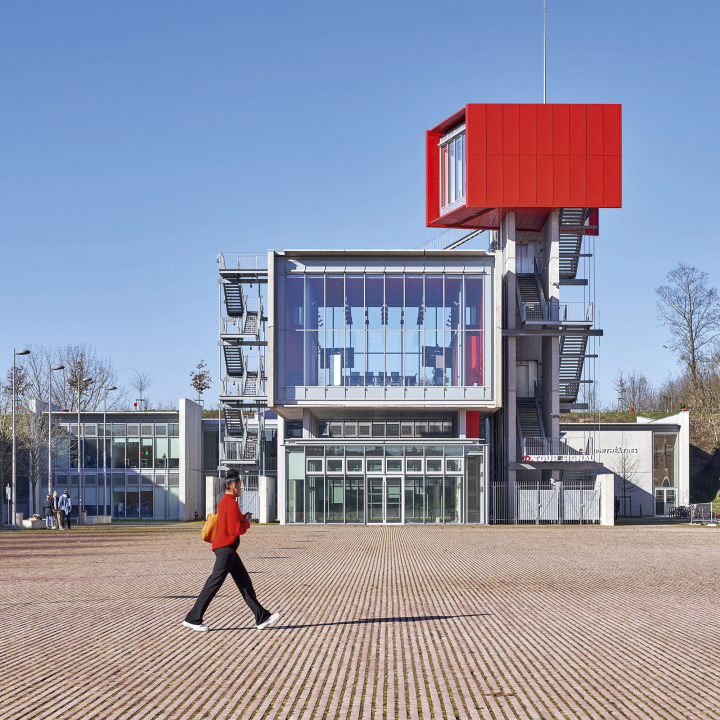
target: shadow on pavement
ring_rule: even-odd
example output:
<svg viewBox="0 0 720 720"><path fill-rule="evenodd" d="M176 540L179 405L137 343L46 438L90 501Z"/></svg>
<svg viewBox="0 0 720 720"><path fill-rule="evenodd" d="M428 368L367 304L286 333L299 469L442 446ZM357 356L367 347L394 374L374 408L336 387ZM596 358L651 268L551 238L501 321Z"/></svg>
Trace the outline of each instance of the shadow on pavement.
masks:
<svg viewBox="0 0 720 720"><path fill-rule="evenodd" d="M478 613L474 614L454 615L445 615L407 616L383 618L372 618L322 623L315 623L291 625L278 625L267 629L269 630L288 630L330 626L361 625L379 623L403 623L420 622L432 620L447 620L457 618L464 618L490 616L492 613ZM241 627L239 628L229 627L227 628L213 628L210 632L219 631L231 631L235 630L240 631L254 630L254 627Z"/></svg>

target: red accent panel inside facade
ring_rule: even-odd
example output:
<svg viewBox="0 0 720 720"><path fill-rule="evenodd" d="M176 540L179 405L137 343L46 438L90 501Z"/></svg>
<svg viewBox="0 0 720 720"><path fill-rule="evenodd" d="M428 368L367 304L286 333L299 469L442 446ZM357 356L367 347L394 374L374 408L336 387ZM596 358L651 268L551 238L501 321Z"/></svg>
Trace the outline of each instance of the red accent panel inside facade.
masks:
<svg viewBox="0 0 720 720"><path fill-rule="evenodd" d="M570 155L570 205L573 207L584 207L583 203L585 202L587 197L586 180L587 159L585 155Z"/></svg>
<svg viewBox="0 0 720 720"><path fill-rule="evenodd" d="M553 155L570 155L569 140L569 105L553 105Z"/></svg>
<svg viewBox="0 0 720 720"><path fill-rule="evenodd" d="M467 166L467 192L468 204L474 207L484 207L488 204L487 197L487 155L469 155L469 160Z"/></svg>
<svg viewBox="0 0 720 720"><path fill-rule="evenodd" d="M537 157L533 154L529 155L520 155L520 198L519 205L527 207L534 207L537 203L537 195L536 191L537 185Z"/></svg>
<svg viewBox="0 0 720 720"><path fill-rule="evenodd" d="M503 199L507 204L516 205L520 205L520 180L519 155L503 155Z"/></svg>
<svg viewBox="0 0 720 720"><path fill-rule="evenodd" d="M466 438L476 439L480 437L480 415L479 411L466 411Z"/></svg>
<svg viewBox="0 0 720 720"><path fill-rule="evenodd" d="M586 127L586 146L588 155L603 155L603 105L588 105L586 118L587 122Z"/></svg>
<svg viewBox="0 0 720 720"><path fill-rule="evenodd" d="M503 106L499 105L487 105L487 151L488 155L502 155L503 151L503 137L502 133L503 111Z"/></svg>

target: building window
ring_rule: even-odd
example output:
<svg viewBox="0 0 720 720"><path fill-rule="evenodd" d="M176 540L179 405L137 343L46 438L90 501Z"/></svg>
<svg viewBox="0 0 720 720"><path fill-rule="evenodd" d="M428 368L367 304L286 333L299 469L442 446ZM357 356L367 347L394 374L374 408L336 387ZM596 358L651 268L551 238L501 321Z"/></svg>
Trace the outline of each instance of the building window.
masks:
<svg viewBox="0 0 720 720"><path fill-rule="evenodd" d="M278 307L287 315L279 317L277 334L278 382L280 386L352 387L485 386L483 355L484 325L484 277L480 274L440 273L369 274L278 275ZM362 437L362 428L358 427L358 437ZM298 304L305 310L299 313Z"/></svg>
<svg viewBox="0 0 720 720"><path fill-rule="evenodd" d="M463 124L445 135L440 141L439 146L440 155L441 195L441 208L451 208L454 204L464 200L466 193L466 152L465 125Z"/></svg>
<svg viewBox="0 0 720 720"><path fill-rule="evenodd" d="M655 487L677 487L676 456L677 434L663 434L657 433L653 435L653 479Z"/></svg>

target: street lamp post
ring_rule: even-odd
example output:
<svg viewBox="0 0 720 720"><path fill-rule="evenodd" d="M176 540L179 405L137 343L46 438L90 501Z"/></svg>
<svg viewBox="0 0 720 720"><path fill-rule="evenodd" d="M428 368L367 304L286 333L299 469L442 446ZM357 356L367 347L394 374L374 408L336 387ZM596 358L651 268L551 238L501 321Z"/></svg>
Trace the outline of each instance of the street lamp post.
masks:
<svg viewBox="0 0 720 720"><path fill-rule="evenodd" d="M52 371L64 370L64 365L60 364L50 368L49 375L48 417L48 494L52 495L52 431L51 427L52 419Z"/></svg>
<svg viewBox="0 0 720 720"><path fill-rule="evenodd" d="M12 389L13 393L12 402L12 509L11 526L14 527L16 518L16 423L15 417L16 413L16 356L29 355L30 351L26 349L14 351L13 366L13 385Z"/></svg>
<svg viewBox="0 0 720 720"><path fill-rule="evenodd" d="M104 396L103 415L103 473L104 481L103 504L103 515L106 515L107 508L111 503L108 502L107 491L107 481L106 477L107 453L108 449L107 434L106 411L106 401L108 392L116 390L117 388L115 385L105 388Z"/></svg>
<svg viewBox="0 0 720 720"><path fill-rule="evenodd" d="M78 410L77 439L77 455L78 477L79 491L78 514L78 523L80 519L84 504L84 488L82 468L81 433L81 395L83 388L93 382L93 379L88 377L78 378Z"/></svg>

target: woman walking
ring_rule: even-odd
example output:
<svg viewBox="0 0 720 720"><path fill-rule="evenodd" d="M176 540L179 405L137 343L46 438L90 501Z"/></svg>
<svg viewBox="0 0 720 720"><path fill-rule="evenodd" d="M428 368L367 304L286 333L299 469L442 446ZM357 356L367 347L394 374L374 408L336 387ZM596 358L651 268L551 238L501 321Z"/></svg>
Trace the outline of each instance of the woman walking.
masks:
<svg viewBox="0 0 720 720"><path fill-rule="evenodd" d="M228 471L224 486L225 492L218 505L217 522L212 544L216 559L212 573L206 582L192 609L183 621L183 625L197 631L209 631L203 622L204 613L230 572L246 603L254 615L258 631L264 629L278 621L280 615L271 613L262 607L257 599L249 576L236 551L239 545L240 536L246 533L250 525L249 519L241 514L237 500L241 493L241 484L237 471L233 469Z"/></svg>

